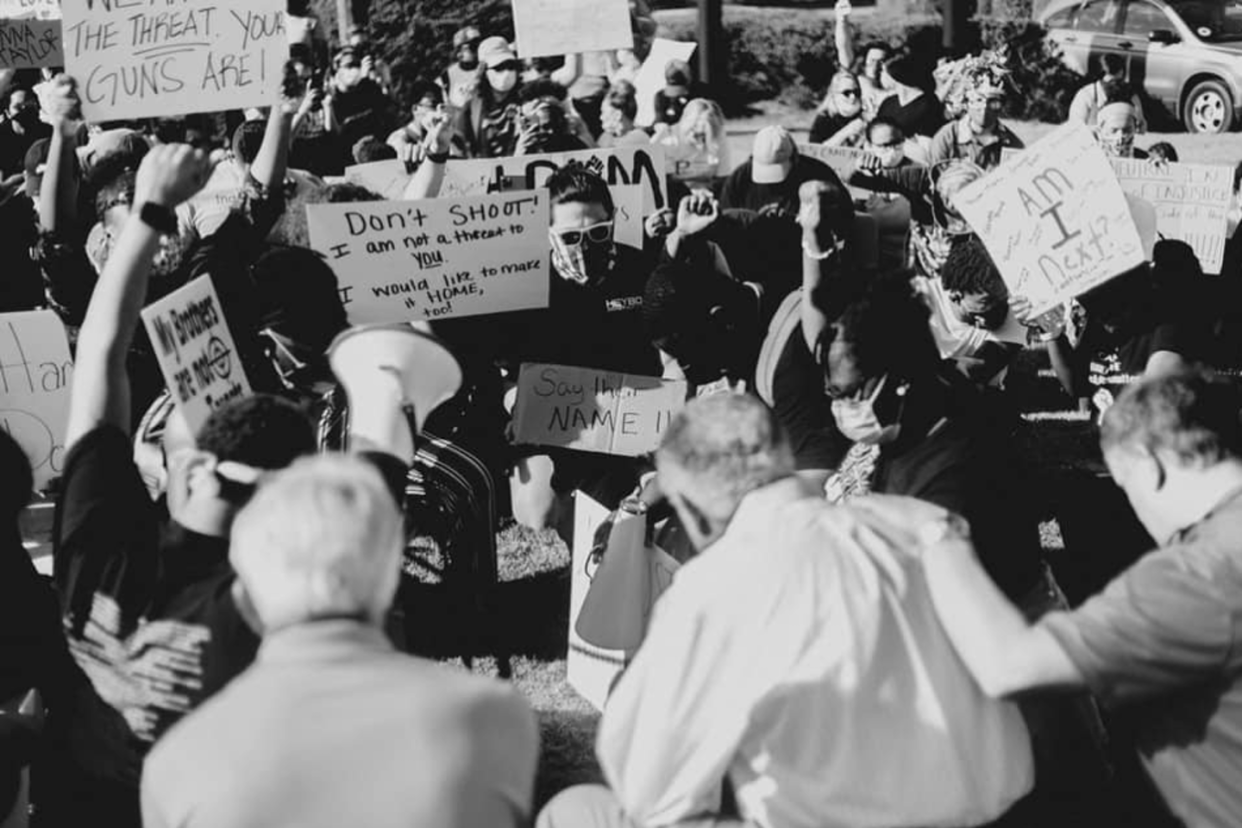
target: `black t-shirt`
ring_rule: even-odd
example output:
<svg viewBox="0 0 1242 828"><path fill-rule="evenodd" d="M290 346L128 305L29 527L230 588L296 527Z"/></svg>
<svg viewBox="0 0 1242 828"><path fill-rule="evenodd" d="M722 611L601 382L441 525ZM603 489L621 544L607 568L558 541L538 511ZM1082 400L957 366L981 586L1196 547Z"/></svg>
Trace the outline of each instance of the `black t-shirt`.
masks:
<svg viewBox="0 0 1242 828"><path fill-rule="evenodd" d="M877 493L911 496L934 503L961 515L969 521L975 546L984 567L1000 589L1015 602L1033 588L1042 573L1038 517L1031 507L1028 478L1012 446L1015 417L993 392L980 392L964 379L946 374L913 384L906 395L901 417L902 431L896 442L882 448L870 489Z"/></svg>
<svg viewBox="0 0 1242 828"><path fill-rule="evenodd" d="M720 206L725 209L744 209L760 211L769 206L775 206L792 218L797 215L799 207L799 189L804 182L815 180L839 183L839 178L831 168L819 160L799 155L795 157L791 171L783 182L772 184L756 184L752 178L752 158L746 161L729 175L722 189Z"/></svg>
<svg viewBox="0 0 1242 828"><path fill-rule="evenodd" d="M934 137L937 132L945 123L944 108L942 102L933 94L925 92L905 105L901 105L897 95L890 95L880 105L877 112L877 117L892 120L899 126L907 137L921 135L929 138Z"/></svg>
<svg viewBox="0 0 1242 828"><path fill-rule="evenodd" d="M832 115L826 112L821 112L816 115L810 130L809 141L813 144L819 144L829 139L852 122L856 120L861 116Z"/></svg>
<svg viewBox="0 0 1242 828"><path fill-rule="evenodd" d="M340 134L347 150L351 152L355 141L368 136L387 136L387 118L390 101L378 84L369 78L364 78L356 86L344 91L336 91L331 98L331 104Z"/></svg>
<svg viewBox="0 0 1242 828"><path fill-rule="evenodd" d="M70 652L78 668L71 680L72 706L65 724L70 761L85 775L138 788L143 757L156 739L181 717L224 686L253 660L260 640L243 620L230 594L234 576L228 561L228 538L207 537L165 520L147 493L133 459L131 442L121 430L103 425L82 437L68 453L57 520L54 570Z"/></svg>
<svg viewBox="0 0 1242 828"><path fill-rule="evenodd" d="M546 309L508 314L497 322L505 327L508 342L496 355L515 369L520 362L540 362L651 376L661 376L662 366L658 351L652 343L642 316L642 305L646 283L650 272L638 250L624 245L616 245L617 259L612 271L598 286L581 286L567 282L552 269L549 305Z"/></svg>

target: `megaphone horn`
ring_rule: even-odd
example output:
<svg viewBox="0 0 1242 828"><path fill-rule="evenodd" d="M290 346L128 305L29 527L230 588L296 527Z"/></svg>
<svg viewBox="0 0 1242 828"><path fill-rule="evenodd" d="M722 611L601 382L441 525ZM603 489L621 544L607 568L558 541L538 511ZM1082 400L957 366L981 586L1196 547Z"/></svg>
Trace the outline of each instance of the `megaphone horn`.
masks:
<svg viewBox="0 0 1242 828"><path fill-rule="evenodd" d="M330 367L345 391L349 404L349 437L355 449L362 448L360 442L410 460L414 455L413 437L422 431L427 418L433 410L456 394L462 383L462 373L458 363L446 346L437 339L406 324L377 324L353 327L339 334L326 351Z"/></svg>

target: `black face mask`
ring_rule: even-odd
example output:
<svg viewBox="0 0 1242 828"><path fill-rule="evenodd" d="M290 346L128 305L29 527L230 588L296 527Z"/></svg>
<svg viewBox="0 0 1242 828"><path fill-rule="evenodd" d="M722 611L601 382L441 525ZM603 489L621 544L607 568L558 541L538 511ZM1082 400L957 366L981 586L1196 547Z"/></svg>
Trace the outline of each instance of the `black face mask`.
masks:
<svg viewBox="0 0 1242 828"><path fill-rule="evenodd" d="M40 123L39 112L37 108L26 108L18 112L12 119L25 130L32 129Z"/></svg>

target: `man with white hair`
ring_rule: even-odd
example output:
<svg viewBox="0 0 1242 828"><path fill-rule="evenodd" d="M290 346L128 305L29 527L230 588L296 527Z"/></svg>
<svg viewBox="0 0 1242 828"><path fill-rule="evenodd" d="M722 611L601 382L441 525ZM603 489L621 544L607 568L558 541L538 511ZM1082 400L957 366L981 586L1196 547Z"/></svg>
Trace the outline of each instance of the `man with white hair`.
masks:
<svg viewBox="0 0 1242 828"><path fill-rule="evenodd" d="M264 638L255 664L217 696L170 731L147 759L142 782L143 823L148 828L185 828L366 825L370 828L407 828L413 825L460 826L518 826L529 818L539 738L531 709L515 691L496 681L445 668L398 652L384 636L381 623L397 589L405 534L401 515L383 477L370 462L341 455L326 455L299 461L264 484L234 523L229 558L239 576L234 596Z"/></svg>
<svg viewBox="0 0 1242 828"><path fill-rule="evenodd" d="M854 507L834 507L795 474L792 450L773 414L755 397L729 394L696 399L672 423L657 454L659 482L701 554L684 565L656 606L646 639L608 701L600 726L596 752L610 789L588 785L563 792L540 814L539 828L599 826L759 826L763 828L820 828L831 825L878 826L980 825L999 816L1032 787L1033 770L1028 736L1016 707L986 701L954 654L934 615L923 577L909 551L884 542L880 526ZM725 805L731 789L737 812Z"/></svg>

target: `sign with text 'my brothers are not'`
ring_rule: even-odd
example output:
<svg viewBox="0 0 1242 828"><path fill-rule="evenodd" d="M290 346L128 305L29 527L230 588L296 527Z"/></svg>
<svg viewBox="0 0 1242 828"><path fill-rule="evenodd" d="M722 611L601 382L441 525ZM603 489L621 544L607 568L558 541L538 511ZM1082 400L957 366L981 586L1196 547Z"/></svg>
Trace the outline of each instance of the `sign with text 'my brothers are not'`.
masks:
<svg viewBox="0 0 1242 828"><path fill-rule="evenodd" d="M353 324L398 322L466 316L547 307L549 291L548 201L542 192L518 192L467 198L307 205L307 217L311 246L326 257L337 276L346 310Z"/></svg>
<svg viewBox="0 0 1242 828"><path fill-rule="evenodd" d="M1229 167L1176 163L1157 163L1143 159L1112 158L1112 166L1123 191L1129 195L1147 202L1155 210L1156 232L1160 238L1182 240L1191 246L1205 273L1220 274L1227 235L1228 212L1233 194L1233 169Z"/></svg>
<svg viewBox="0 0 1242 828"><path fill-rule="evenodd" d="M524 59L589 52L633 48L628 0L512 0L517 52Z"/></svg>
<svg viewBox="0 0 1242 828"><path fill-rule="evenodd" d="M516 442L520 444L568 448L620 456L640 456L656 449L663 434L674 417L685 405L687 386L686 382L558 365L524 363L521 368L514 417Z"/></svg>
<svg viewBox="0 0 1242 828"><path fill-rule="evenodd" d="M1013 295L1027 297L1037 315L1143 262L1143 245L1124 194L1108 160L1085 125L1067 123L1025 151L1005 161L991 173L963 188L953 198L953 204L981 238Z"/></svg>
<svg viewBox="0 0 1242 828"><path fill-rule="evenodd" d="M64 443L69 411L70 383L73 365L64 328L58 316L50 310L0 314L0 427L16 441L29 459L34 475L35 490L41 489L62 471L65 451Z"/></svg>
<svg viewBox="0 0 1242 828"><path fill-rule="evenodd" d="M499 192L513 188L531 190L543 188L548 177L554 172L570 163L577 163L598 174L610 185L640 185L643 189L643 214L648 215L665 206L670 206L665 175L664 147L652 145L637 147L624 147L487 159L451 160L447 163L440 193L440 197L454 197Z"/></svg>
<svg viewBox="0 0 1242 828"><path fill-rule="evenodd" d="M277 98L289 49L285 31L285 4L280 0L62 0L65 70L79 81L84 117L90 122L176 115L269 105Z"/></svg>
<svg viewBox="0 0 1242 828"><path fill-rule="evenodd" d="M251 389L210 277L204 275L143 309L141 315L154 348L167 386L191 429L196 433L213 411L228 403L250 395Z"/></svg>

